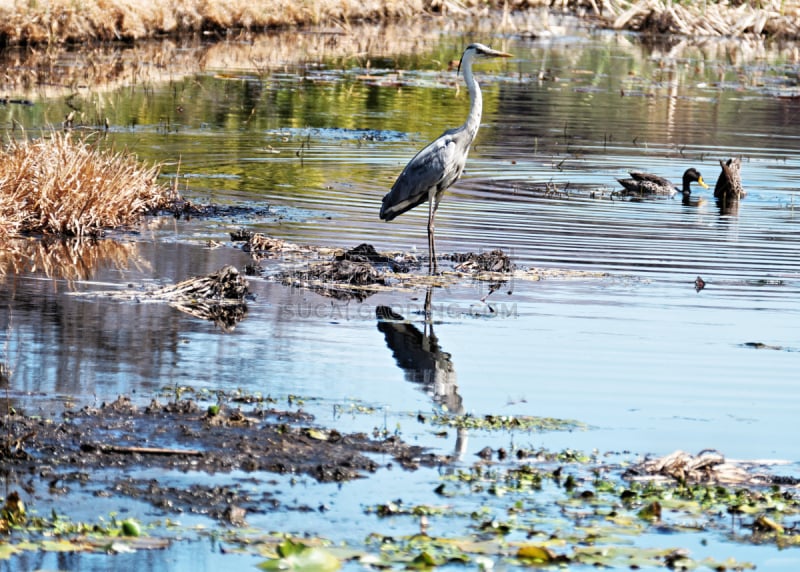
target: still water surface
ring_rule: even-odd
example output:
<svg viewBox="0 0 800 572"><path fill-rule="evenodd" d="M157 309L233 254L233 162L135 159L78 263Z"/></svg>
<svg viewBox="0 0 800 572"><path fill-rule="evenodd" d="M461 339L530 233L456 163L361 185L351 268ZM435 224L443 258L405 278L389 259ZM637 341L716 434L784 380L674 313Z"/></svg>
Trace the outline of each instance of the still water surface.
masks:
<svg viewBox="0 0 800 572"><path fill-rule="evenodd" d="M191 200L270 207L270 214L209 221L152 221L137 234L115 236L126 252L98 260L83 276L53 279L38 271L5 276L1 295L6 361L14 367L13 392L22 408L56 408L45 396L84 403L130 393L145 400L169 384L306 397L321 423L336 422L341 431L373 429L374 417L341 415L334 406L356 401L385 411L385 425L411 441L461 453L468 462L482 446L522 445L655 454L716 448L731 458L800 460L800 443L792 437L800 400L797 382L800 369L800 128L799 65L788 45L752 51L734 42L652 47L627 34L574 34L552 40L443 37L430 53L415 54L408 70L398 74L391 60L342 69L324 65L254 74L251 70L215 70L151 90L128 89L104 95L114 145L131 147L144 160L169 160L165 176L179 171L182 191ZM254 277L248 315L231 334L163 305L114 302L79 295L88 291L174 281L214 271L227 262L242 266L250 259L229 245L208 249L206 241L228 241L228 232L243 226L294 242L351 247L366 241L380 250L426 250L425 208L386 224L377 218L381 198L415 150L465 117L469 97L447 65L473 38L517 55L513 61L479 65L477 76L484 90L483 124L461 182L446 195L437 214L438 252L505 250L519 266L586 271L587 275L508 283L488 297L485 283L434 289L433 325L440 351L436 358L404 356L375 319L375 308L385 304L410 320L410 340L424 329L421 312L425 291L380 293L360 302L337 301ZM713 190L721 158L742 157L745 198L734 213L720 213L710 190L694 189L699 204L685 205L678 199L631 201L611 197L627 170L649 170L678 181L686 167L697 167ZM444 404L475 414L518 414L577 419L593 427L590 431L516 437L478 434L437 440L408 414ZM380 476L357 492L333 492L342 508L365 498L382 503L390 477ZM314 533L335 537L345 521L354 537L364 537L352 507L331 514L330 529ZM410 477L408 496L434 479L424 474ZM27 112L30 128L39 128L37 105ZM770 570L764 553L743 554ZM303 530L302 519L285 515L289 528ZM696 277L705 279L706 289L695 291Z"/></svg>

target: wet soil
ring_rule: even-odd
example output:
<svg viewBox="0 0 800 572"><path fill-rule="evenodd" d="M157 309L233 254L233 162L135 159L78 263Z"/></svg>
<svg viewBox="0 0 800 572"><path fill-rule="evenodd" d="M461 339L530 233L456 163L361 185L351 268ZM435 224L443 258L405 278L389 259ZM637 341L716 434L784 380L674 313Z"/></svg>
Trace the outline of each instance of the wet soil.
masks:
<svg viewBox="0 0 800 572"><path fill-rule="evenodd" d="M210 474L265 471L280 474L308 475L320 482L339 482L361 478L382 468L392 468L395 464L409 471L423 465L434 466L448 462L449 458L435 455L392 436L375 438L363 433L346 434L315 426L313 417L301 410L290 411L267 408L257 401L246 408L230 405L202 407L191 398L163 403L154 400L147 407L137 407L128 397L121 397L112 403L66 411L60 419L47 419L19 414L4 417L0 424L3 437L0 452L5 472L28 482L29 493L33 492L32 482L38 477L49 483L49 491L67 493L72 484L97 487L96 496L124 495L146 501L161 510L202 514L237 525L244 524L245 513L277 508L280 502L265 491L252 494L230 487L197 483L187 487L172 486L155 479L139 479L125 475L133 469L158 469L182 471L200 471ZM108 470L115 476L108 479Z"/></svg>

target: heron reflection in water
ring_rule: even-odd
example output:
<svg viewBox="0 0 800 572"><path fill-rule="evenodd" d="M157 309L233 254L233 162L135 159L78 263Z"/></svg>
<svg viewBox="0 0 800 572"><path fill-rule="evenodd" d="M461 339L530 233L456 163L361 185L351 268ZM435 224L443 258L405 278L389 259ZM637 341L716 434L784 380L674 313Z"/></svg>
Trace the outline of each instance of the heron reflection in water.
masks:
<svg viewBox="0 0 800 572"><path fill-rule="evenodd" d="M387 345L392 352L397 364L403 371L407 380L420 385L423 390L430 395L434 403L444 408L450 413L459 415L465 412L458 389L455 369L449 353L442 350L433 329L433 323L431 317L432 287L427 288L424 307L425 317L422 331L387 306L377 306L376 313L378 330L384 334ZM455 448L455 456L460 459L466 450L467 432L459 428Z"/></svg>

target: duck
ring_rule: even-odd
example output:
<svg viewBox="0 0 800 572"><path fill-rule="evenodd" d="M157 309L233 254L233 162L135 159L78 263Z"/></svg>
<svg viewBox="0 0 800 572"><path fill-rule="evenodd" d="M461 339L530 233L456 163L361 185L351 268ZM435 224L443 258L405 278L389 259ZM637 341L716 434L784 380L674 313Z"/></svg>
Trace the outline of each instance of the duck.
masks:
<svg viewBox="0 0 800 572"><path fill-rule="evenodd" d="M629 173L632 178L628 179L617 179L620 184L624 187L628 194L643 195L667 195L671 197L678 192L682 192L685 198L691 194L691 183L695 182L704 188L709 188L699 171L694 168L689 168L684 172L682 180L682 188L679 189L668 180L660 176L651 173L633 172Z"/></svg>
<svg viewBox="0 0 800 572"><path fill-rule="evenodd" d="M715 186L714 195L716 199L738 200L745 197L747 193L744 189L741 182L741 158L731 158L725 161L721 160L719 162L722 170L719 178Z"/></svg>
<svg viewBox="0 0 800 572"><path fill-rule="evenodd" d="M734 215L738 214L739 203L747 194L742 185L741 178L741 158L730 158L726 161L722 160L719 161L722 170L715 187L714 193L721 215Z"/></svg>

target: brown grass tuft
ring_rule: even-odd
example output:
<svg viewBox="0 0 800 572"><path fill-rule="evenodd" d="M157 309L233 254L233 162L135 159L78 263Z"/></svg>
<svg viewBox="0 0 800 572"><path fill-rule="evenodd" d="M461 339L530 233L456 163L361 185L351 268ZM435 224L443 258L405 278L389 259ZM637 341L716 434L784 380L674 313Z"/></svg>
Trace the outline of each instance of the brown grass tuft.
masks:
<svg viewBox="0 0 800 572"><path fill-rule="evenodd" d="M316 25L335 22L349 24L358 21L395 21L432 13L460 15L473 11L504 7L504 0L308 0L293 2L281 0L118 0L38 0L34 2L0 2L0 44L44 44L77 43L94 40L106 41L123 40L129 41L198 32L226 33L237 30L263 31L269 29ZM533 6L548 6L554 0L512 0L510 8L517 10ZM577 0L557 0L560 4Z"/></svg>
<svg viewBox="0 0 800 572"><path fill-rule="evenodd" d="M800 36L800 0L710 0L702 2L659 0L308 0L293 2L281 0L53 0L0 2L0 44L75 44L93 41L131 41L204 32L223 36L236 30L263 31L269 29L326 24L339 24L347 27L355 22L395 22L428 15L442 15L442 26L454 19L483 14L490 10L514 12L543 7L552 10L590 16L614 28L689 35L738 36L749 34L795 38Z"/></svg>
<svg viewBox="0 0 800 572"><path fill-rule="evenodd" d="M48 136L30 141L12 142L0 155L0 227L4 237L26 232L74 236L98 235L103 229L123 227L135 223L147 212L168 206L170 200L167 186L156 183L161 166L146 167L141 165L133 155L104 149L68 133L52 132Z"/></svg>

